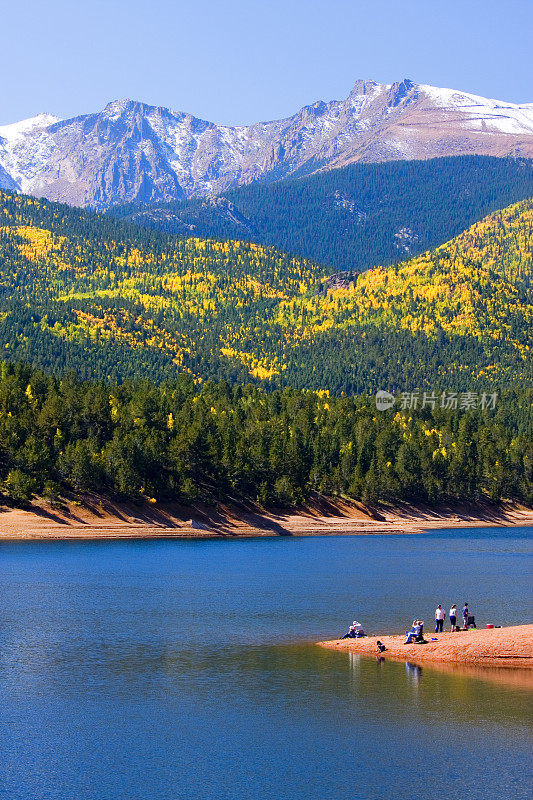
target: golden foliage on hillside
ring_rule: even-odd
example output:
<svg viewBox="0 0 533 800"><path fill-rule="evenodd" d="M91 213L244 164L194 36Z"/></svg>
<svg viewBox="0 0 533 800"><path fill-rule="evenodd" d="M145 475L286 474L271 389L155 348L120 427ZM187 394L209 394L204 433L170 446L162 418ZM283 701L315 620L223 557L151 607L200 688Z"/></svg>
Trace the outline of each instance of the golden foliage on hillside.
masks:
<svg viewBox="0 0 533 800"><path fill-rule="evenodd" d="M441 247L394 266L371 268L340 288L327 288L328 269L305 259L252 243L169 237L141 231L119 236L99 229L97 216L93 228L69 216L69 210L38 200L0 193L0 258L1 324L6 325L24 308L36 309L34 324L40 332L88 350L113 343L160 354L176 365L200 375L207 364L228 362L245 375L269 382L292 368L311 374L321 362L324 344L339 336L353 335L359 343L370 330L399 332L431 339L443 334L477 340L489 349L504 343L521 362L529 356L529 332L533 323L530 297L533 242L533 201L524 201L490 215ZM499 371L499 360L491 355L481 369L491 380Z"/></svg>

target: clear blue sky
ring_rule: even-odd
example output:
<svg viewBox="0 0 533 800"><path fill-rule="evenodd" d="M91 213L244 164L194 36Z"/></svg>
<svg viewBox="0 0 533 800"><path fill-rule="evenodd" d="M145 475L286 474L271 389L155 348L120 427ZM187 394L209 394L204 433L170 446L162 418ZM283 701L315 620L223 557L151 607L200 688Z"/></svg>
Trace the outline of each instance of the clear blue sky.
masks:
<svg viewBox="0 0 533 800"><path fill-rule="evenodd" d="M66 117L98 110L111 100L126 97L185 111L219 123L242 124L287 116L314 100L344 98L358 77L389 83L407 76L417 82L455 88L515 102L533 102L533 0L307 0L91 0L0 0L3 77L0 86L0 125L45 111Z"/></svg>

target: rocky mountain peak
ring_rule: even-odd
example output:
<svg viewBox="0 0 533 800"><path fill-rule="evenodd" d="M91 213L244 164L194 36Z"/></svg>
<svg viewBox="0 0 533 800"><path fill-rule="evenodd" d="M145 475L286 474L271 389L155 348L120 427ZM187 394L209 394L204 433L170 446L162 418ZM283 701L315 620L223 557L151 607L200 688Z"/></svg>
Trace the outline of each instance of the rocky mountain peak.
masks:
<svg viewBox="0 0 533 800"><path fill-rule="evenodd" d="M371 94L375 92L376 88L382 88L382 85L375 82L371 80L359 79L355 83L349 95L349 98L356 96L358 97L364 95Z"/></svg>
<svg viewBox="0 0 533 800"><path fill-rule="evenodd" d="M12 125L0 127L0 186L74 204L102 209L117 202L166 200L217 195L231 187L257 180L272 179L332 168L362 160L367 162L467 154L533 157L533 104L519 105L491 100L456 91L417 84L407 78L389 85L358 79L346 100L312 103L289 118L242 127L219 126L184 113L129 99L112 100L102 111L61 121L45 113Z"/></svg>
<svg viewBox="0 0 533 800"><path fill-rule="evenodd" d="M403 101L407 99L411 100L416 99L417 93L417 88L413 82L407 78L398 83L393 83L388 92L388 103L390 107L397 107Z"/></svg>
<svg viewBox="0 0 533 800"><path fill-rule="evenodd" d="M136 115L144 115L151 107L141 102L125 98L108 103L99 115L112 121L118 120L127 116Z"/></svg>

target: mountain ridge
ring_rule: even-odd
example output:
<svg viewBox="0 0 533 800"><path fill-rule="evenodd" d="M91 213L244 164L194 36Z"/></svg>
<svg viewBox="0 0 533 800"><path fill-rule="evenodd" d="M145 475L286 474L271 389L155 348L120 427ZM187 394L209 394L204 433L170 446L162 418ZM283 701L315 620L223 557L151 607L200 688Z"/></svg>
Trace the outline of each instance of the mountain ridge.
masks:
<svg viewBox="0 0 533 800"><path fill-rule="evenodd" d="M370 162L404 159L424 159L445 155L477 154L533 157L533 104L508 103L454 90L438 88L405 80L388 85L360 79L344 100L318 101L304 107L290 117L243 126L222 126L186 113L130 100L110 101L102 111L62 120L46 114L0 127L0 187L101 210L119 202L148 202L215 195L235 186L334 168L359 161Z"/></svg>

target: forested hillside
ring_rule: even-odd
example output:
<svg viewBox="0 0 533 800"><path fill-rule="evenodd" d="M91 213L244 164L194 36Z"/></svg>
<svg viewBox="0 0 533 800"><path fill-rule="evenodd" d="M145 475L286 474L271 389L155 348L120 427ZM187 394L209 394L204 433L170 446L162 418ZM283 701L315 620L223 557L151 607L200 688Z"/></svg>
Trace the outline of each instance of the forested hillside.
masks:
<svg viewBox="0 0 533 800"><path fill-rule="evenodd" d="M415 387L465 389L530 382L531 278L533 201L526 201L490 215L457 238L433 251L394 266L366 271L358 277L348 273L331 278L331 268L252 243L171 237L44 201L0 193L0 345L7 356L60 372L73 367L81 376L116 381L141 375L160 381L186 371L202 381L208 378L354 393L385 388L404 391Z"/></svg>
<svg viewBox="0 0 533 800"><path fill-rule="evenodd" d="M328 393L289 389L266 392L257 387L195 382L189 374L158 386L142 380L116 385L81 381L72 373L59 380L26 366L0 363L0 494L18 503L29 499L34 491L55 502L67 492L95 492L120 499L196 501L253 501L265 505L303 502L313 491L328 495L339 493L368 502L408 500L434 502L440 499L513 498L531 503L533 471L531 392L504 391L492 408L441 408L441 403L416 409L377 411L372 397L332 398Z"/></svg>
<svg viewBox="0 0 533 800"><path fill-rule="evenodd" d="M304 178L280 181L272 184L254 183L210 199L139 206L115 206L109 213L153 229L180 235L237 239L269 245L328 264L339 270L360 270L372 266L389 264L439 245L457 235L487 214L533 195L533 161L471 156L407 162L403 161L378 164L357 164Z"/></svg>

